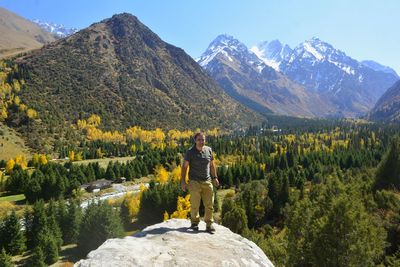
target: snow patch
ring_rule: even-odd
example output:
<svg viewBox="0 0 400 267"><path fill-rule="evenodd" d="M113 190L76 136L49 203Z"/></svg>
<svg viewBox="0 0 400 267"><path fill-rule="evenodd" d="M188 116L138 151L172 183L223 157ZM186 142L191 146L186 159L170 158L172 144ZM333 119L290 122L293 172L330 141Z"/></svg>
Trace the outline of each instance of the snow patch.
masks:
<svg viewBox="0 0 400 267"><path fill-rule="evenodd" d="M350 75L354 75L355 74L355 70L350 66L339 62L331 61L329 59L329 62L333 64L342 70Z"/></svg>
<svg viewBox="0 0 400 267"><path fill-rule="evenodd" d="M257 69L260 74L262 71L265 67L266 66L260 65L256 67L258 68Z"/></svg>
<svg viewBox="0 0 400 267"><path fill-rule="evenodd" d="M229 61L233 62L233 60L228 54L226 51L222 50L221 53L227 57Z"/></svg>
<svg viewBox="0 0 400 267"><path fill-rule="evenodd" d="M305 50L306 51L311 54L318 60L320 61L324 59L324 56L322 55L313 47L307 42L306 42L302 44L304 45L303 46Z"/></svg>
<svg viewBox="0 0 400 267"><path fill-rule="evenodd" d="M276 71L280 71L279 64L280 66L280 62L278 62L272 59L265 58L263 50L260 50L257 46L253 46L250 50L252 52L268 66L269 66L276 70Z"/></svg>

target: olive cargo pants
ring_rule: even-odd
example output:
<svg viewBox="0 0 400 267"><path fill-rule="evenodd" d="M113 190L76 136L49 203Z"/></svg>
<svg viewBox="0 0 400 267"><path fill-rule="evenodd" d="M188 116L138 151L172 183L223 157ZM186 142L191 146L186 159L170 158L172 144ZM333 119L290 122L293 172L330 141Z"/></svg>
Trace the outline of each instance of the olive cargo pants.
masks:
<svg viewBox="0 0 400 267"><path fill-rule="evenodd" d="M191 223L199 223L200 219L199 213L200 201L202 199L205 209L204 221L205 221L207 226L210 226L213 222L213 209L214 197L213 186L211 181L206 181L202 182L193 180L189 180L189 188L191 207Z"/></svg>

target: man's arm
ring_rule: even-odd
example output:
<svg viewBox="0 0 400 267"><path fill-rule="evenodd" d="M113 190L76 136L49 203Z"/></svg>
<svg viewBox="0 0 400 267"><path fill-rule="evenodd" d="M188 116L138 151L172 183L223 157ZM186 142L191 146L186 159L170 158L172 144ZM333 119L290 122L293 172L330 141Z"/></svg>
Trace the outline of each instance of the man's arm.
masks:
<svg viewBox="0 0 400 267"><path fill-rule="evenodd" d="M187 171L189 165L189 161L186 160L185 159L181 169L181 186L183 191L185 192L187 189L188 185L186 181L186 177Z"/></svg>
<svg viewBox="0 0 400 267"><path fill-rule="evenodd" d="M212 179L212 182L215 187L218 187L219 185L219 181L217 175L216 166L214 160L211 160L210 165L210 171Z"/></svg>

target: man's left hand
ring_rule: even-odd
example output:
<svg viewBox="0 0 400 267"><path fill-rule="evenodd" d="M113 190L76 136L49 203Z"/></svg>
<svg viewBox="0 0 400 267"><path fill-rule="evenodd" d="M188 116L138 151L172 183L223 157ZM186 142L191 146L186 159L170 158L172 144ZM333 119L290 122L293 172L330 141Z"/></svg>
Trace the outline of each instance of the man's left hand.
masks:
<svg viewBox="0 0 400 267"><path fill-rule="evenodd" d="M217 188L218 188L220 184L218 178L214 179L212 179L212 184Z"/></svg>

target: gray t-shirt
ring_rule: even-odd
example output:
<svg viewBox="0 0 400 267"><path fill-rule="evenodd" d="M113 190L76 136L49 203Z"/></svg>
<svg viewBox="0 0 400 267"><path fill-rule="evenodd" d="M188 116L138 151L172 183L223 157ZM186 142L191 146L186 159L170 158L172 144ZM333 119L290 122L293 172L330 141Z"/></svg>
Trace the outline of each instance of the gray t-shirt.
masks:
<svg viewBox="0 0 400 267"><path fill-rule="evenodd" d="M189 179L199 181L206 181L211 180L210 169L210 163L213 159L212 150L209 146L203 146L202 151L198 150L195 145L189 149L186 153L184 159L189 162Z"/></svg>

